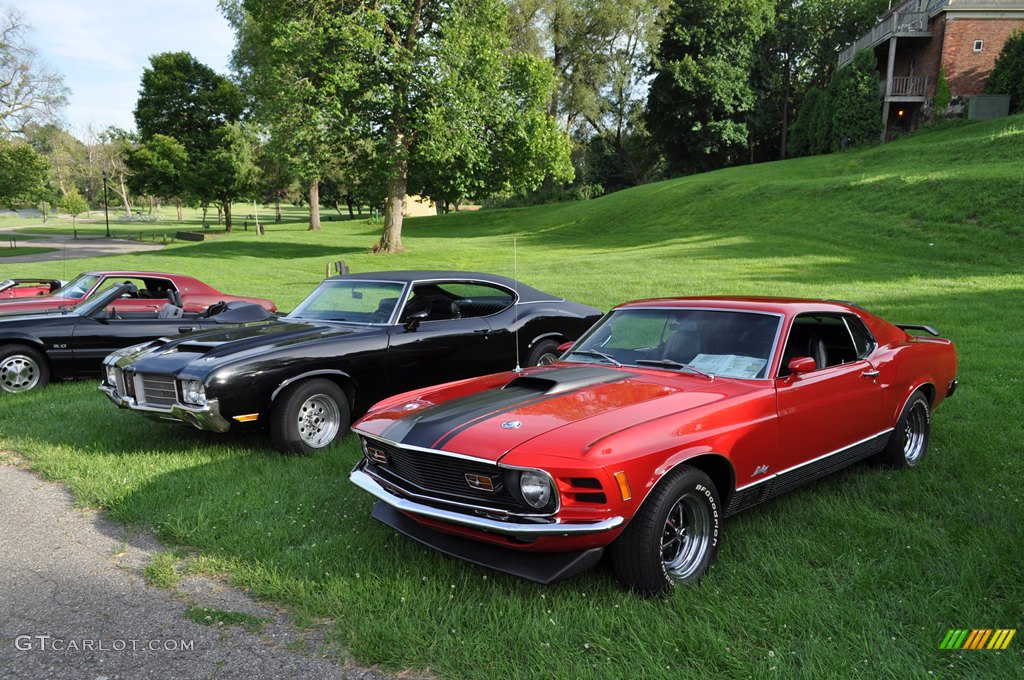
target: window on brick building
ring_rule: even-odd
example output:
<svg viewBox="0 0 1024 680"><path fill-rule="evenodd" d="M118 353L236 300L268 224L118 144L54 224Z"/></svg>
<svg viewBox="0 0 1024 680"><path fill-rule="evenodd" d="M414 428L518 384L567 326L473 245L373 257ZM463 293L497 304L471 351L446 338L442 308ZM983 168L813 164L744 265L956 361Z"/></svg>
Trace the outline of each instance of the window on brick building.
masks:
<svg viewBox="0 0 1024 680"><path fill-rule="evenodd" d="M974 41L973 46L973 52L982 52L984 45L984 41L979 39Z"/></svg>

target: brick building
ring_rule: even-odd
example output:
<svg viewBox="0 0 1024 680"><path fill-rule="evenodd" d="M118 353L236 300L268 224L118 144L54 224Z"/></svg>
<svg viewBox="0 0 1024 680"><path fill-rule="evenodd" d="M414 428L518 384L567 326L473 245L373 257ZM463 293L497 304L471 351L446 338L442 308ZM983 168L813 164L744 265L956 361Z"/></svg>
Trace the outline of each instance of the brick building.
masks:
<svg viewBox="0 0 1024 680"><path fill-rule="evenodd" d="M873 49L880 69L880 96L883 101L883 116L887 132L914 127L926 115L940 72L944 67L955 106L962 107L971 96L982 94L985 82L1007 38L1015 31L1024 30L1024 0L908 0L889 10L872 29L840 54L839 67L848 64L859 49Z"/></svg>

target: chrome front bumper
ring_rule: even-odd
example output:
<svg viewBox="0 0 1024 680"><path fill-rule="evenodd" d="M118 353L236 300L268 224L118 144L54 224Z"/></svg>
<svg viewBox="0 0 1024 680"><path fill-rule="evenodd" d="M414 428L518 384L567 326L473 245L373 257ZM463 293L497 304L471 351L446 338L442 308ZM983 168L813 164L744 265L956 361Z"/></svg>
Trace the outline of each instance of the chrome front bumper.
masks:
<svg viewBox="0 0 1024 680"><path fill-rule="evenodd" d="M119 395L114 388L102 382L98 389L120 408L130 409L151 417L168 420L177 420L190 424L199 429L221 433L227 432L232 424L220 415L218 399L211 399L205 407L187 406L177 404L166 408L149 406L137 403L133 397Z"/></svg>
<svg viewBox="0 0 1024 680"><path fill-rule="evenodd" d="M522 522L497 520L438 508L397 496L382 485L371 475L360 469L365 461L361 461L350 475L350 479L354 484L390 506L402 512L451 524L492 533L526 539L548 536L576 536L592 534L613 530L623 524L625 518L618 516L595 522L579 523L560 523L557 519L545 522Z"/></svg>

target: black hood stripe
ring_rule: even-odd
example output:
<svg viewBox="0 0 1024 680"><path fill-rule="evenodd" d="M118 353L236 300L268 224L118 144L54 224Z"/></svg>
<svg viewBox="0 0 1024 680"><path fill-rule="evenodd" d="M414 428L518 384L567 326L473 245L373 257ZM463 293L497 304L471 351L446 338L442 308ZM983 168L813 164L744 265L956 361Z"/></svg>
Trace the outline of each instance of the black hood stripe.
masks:
<svg viewBox="0 0 1024 680"><path fill-rule="evenodd" d="M397 443L426 448L439 449L460 433L482 421L496 416L562 396L567 392L555 389L539 391L535 382L522 383L519 379L515 379L501 388L494 388L442 403L395 422L381 433L381 437ZM551 369L550 374L577 380L585 374L592 379L584 383L575 382L573 391L595 384L622 381L635 374L599 368ZM534 376L542 377L543 373Z"/></svg>

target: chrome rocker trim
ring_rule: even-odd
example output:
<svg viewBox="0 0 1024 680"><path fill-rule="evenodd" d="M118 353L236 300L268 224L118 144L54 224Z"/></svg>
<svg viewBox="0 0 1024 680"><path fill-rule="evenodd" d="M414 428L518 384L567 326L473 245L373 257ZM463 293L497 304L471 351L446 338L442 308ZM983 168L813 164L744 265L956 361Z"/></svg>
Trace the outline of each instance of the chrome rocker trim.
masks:
<svg viewBox="0 0 1024 680"><path fill-rule="evenodd" d="M625 522L624 517L618 516L596 522L584 523L561 523L557 520L549 523L524 523L500 521L481 517L477 517L437 508L396 496L379 483L369 474L360 469L363 461L350 473L350 481L360 488L392 507L400 511L451 524L497 534L523 538L534 538L542 536L573 536L593 534L615 529Z"/></svg>
<svg viewBox="0 0 1024 680"><path fill-rule="evenodd" d="M218 400L212 398L205 407L193 407L176 404L168 408L158 408L138 404L134 398L117 394L116 390L107 384L101 384L98 389L102 392L118 407L133 410L154 418L178 420L202 430L224 433L230 429L231 423L220 414Z"/></svg>

